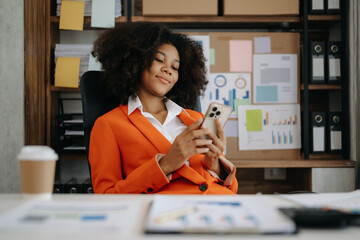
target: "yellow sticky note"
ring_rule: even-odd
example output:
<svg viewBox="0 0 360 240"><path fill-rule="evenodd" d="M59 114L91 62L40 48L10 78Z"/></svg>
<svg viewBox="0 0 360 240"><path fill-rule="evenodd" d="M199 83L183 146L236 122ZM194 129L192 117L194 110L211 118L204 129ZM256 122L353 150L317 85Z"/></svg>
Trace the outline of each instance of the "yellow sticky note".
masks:
<svg viewBox="0 0 360 240"><path fill-rule="evenodd" d="M247 110L246 113L246 121L247 131L261 131L263 130L262 125L262 111L260 110Z"/></svg>
<svg viewBox="0 0 360 240"><path fill-rule="evenodd" d="M83 30L84 18L84 12L85 2L83 1L62 1L60 13L60 20L59 29L75 30L79 30L81 31Z"/></svg>
<svg viewBox="0 0 360 240"><path fill-rule="evenodd" d="M80 57L58 57L56 64L55 73L55 86L60 87L65 87L78 88L79 84L79 77L80 61Z"/></svg>

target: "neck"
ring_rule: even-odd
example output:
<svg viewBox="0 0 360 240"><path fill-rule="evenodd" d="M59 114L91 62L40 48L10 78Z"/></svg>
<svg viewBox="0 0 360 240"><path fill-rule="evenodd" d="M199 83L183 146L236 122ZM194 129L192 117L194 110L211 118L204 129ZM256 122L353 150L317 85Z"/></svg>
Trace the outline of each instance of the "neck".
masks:
<svg viewBox="0 0 360 240"><path fill-rule="evenodd" d="M163 111L166 111L166 109L163 99L164 101L164 97L156 97L152 96L152 97L138 95L143 107L143 111L152 114L156 114Z"/></svg>

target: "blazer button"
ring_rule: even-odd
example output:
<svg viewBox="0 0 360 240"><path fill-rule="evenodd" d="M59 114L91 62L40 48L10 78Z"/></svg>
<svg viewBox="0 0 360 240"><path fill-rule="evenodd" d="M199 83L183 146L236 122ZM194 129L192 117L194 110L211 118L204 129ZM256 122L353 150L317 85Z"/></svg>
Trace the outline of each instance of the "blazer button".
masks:
<svg viewBox="0 0 360 240"><path fill-rule="evenodd" d="M153 188L148 188L147 191L149 193L153 192Z"/></svg>
<svg viewBox="0 0 360 240"><path fill-rule="evenodd" d="M201 192L202 191L203 192L207 190L208 186L205 184L201 184L199 188Z"/></svg>

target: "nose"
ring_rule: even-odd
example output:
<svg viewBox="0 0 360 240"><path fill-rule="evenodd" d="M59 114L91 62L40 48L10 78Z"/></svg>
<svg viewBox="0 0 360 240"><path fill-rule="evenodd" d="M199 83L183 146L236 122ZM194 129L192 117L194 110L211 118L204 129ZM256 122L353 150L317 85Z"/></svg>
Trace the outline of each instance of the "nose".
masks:
<svg viewBox="0 0 360 240"><path fill-rule="evenodd" d="M168 74L171 75L172 75L172 74L168 66L166 65L165 64L162 68L162 70L163 72Z"/></svg>

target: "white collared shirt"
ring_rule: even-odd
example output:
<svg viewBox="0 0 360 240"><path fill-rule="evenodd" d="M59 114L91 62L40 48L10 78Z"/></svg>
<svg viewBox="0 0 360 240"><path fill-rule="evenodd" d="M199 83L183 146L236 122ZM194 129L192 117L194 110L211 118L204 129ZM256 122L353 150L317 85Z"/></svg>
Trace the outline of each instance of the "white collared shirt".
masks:
<svg viewBox="0 0 360 240"><path fill-rule="evenodd" d="M165 103L168 113L166 119L162 125L154 116L147 112L143 112L143 107L141 102L139 98L133 99L130 97L128 101L128 115L132 115L130 114L137 109L139 109L142 115L146 117L151 124L171 143L172 143L179 134L184 131L188 127L177 117L182 111L186 111L184 109L172 101L168 99Z"/></svg>

